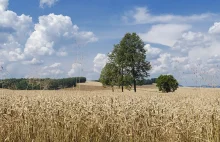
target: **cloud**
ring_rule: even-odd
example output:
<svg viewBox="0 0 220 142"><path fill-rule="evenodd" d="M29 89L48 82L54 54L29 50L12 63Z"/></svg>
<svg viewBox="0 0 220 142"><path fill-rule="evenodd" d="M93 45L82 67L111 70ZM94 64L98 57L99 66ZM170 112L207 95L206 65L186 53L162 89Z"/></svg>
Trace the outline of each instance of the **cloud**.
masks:
<svg viewBox="0 0 220 142"><path fill-rule="evenodd" d="M14 12L9 10L7 10L8 2L8 0L0 0L0 30L0 55L3 60L8 61L17 61L25 59L25 55L23 53L23 46L22 46L25 42L30 32L33 25L32 21L32 17L23 14L19 16Z"/></svg>
<svg viewBox="0 0 220 142"><path fill-rule="evenodd" d="M20 44L16 41L13 40L15 39L8 39L6 43L4 43L0 44L0 55L2 59L3 57L3 60L12 62L13 60L13 62L16 61L24 60L25 59L25 55L23 53L22 49L22 45Z"/></svg>
<svg viewBox="0 0 220 142"><path fill-rule="evenodd" d="M84 76L88 79L86 80L97 80L95 79L99 78L102 68L104 67L108 60L108 56L105 54L99 53L94 57L93 62L93 66L82 64L84 63L76 63L72 64L72 68L69 70L68 75L69 77L80 76Z"/></svg>
<svg viewBox="0 0 220 142"><path fill-rule="evenodd" d="M174 75L174 76L180 83L181 84L186 85L184 77L188 74L190 75L193 74L192 65L194 64L190 63L190 62L187 56L182 56L174 55L168 52L162 52L157 59L151 61L152 69L151 71L150 69L150 73L152 77L157 77L162 74L170 74Z"/></svg>
<svg viewBox="0 0 220 142"><path fill-rule="evenodd" d="M212 34L220 34L220 22L215 22L214 25L209 28L209 33Z"/></svg>
<svg viewBox="0 0 220 142"><path fill-rule="evenodd" d="M50 7L54 5L55 3L59 1L60 0L40 0L40 7L43 8L46 6Z"/></svg>
<svg viewBox="0 0 220 142"><path fill-rule="evenodd" d="M77 44L86 44L91 42L95 42L98 40L92 32L79 31L79 28L75 25L73 25L70 17L61 15L49 14L50 15L40 16L39 19L39 23L35 25L35 30L30 36L27 41L25 45L25 49L24 50L25 54L29 54L33 56L36 55L53 55L56 51L57 49L59 52L62 46L67 46L67 47L71 46L74 42L75 41L77 41ZM58 55L65 55L65 53L64 53L59 54L58 52Z"/></svg>
<svg viewBox="0 0 220 142"><path fill-rule="evenodd" d="M179 51L187 53L190 49L195 48L206 47L210 46L211 42L211 37L209 37L206 33L206 35L200 32L194 33L196 32L189 31L187 32L182 34L182 35L176 42L172 47L171 45L172 49L177 50L181 50Z"/></svg>
<svg viewBox="0 0 220 142"><path fill-rule="evenodd" d="M44 77L43 78L47 77L48 79L48 77L51 78L62 78L65 72L63 70L57 69L53 69L49 70L44 70L40 73L40 77Z"/></svg>
<svg viewBox="0 0 220 142"><path fill-rule="evenodd" d="M94 65L94 72L99 73L101 73L102 68L105 66L108 60L108 59L107 55L99 53L98 53L94 59L93 61Z"/></svg>
<svg viewBox="0 0 220 142"><path fill-rule="evenodd" d="M22 52L20 48L16 48L14 51L10 51L9 54L10 58L9 61L16 61L21 60L25 58L23 53Z"/></svg>
<svg viewBox="0 0 220 142"><path fill-rule="evenodd" d="M62 48L60 49L56 52L57 57L58 56L63 57L68 55L68 54L65 48Z"/></svg>
<svg viewBox="0 0 220 142"><path fill-rule="evenodd" d="M89 43L99 41L94 33L90 31L83 31L78 26L73 24L72 19L68 16L52 14L40 16L38 23L33 23L31 16L22 14L20 15L8 9L8 0L0 0L0 64L4 63L4 67L10 73L10 77L22 77L28 74L28 68L32 73L34 67L40 67L37 70L39 77L69 77L82 75L92 79L97 79L102 69L105 65L108 59L106 54L98 53L93 60L89 60L87 66L77 63L73 64L68 61L73 60L72 51L74 46L83 46ZM220 33L220 25L218 20L209 27L205 27L220 15L209 13L205 13L194 15L193 14L185 16L170 14L156 15L151 13L147 8L139 7L125 14L123 18L130 24L142 24L140 29L151 27L148 31L139 34L144 41L148 44L144 47L147 51L146 55L153 67L150 73L152 77L157 77L161 74L173 74L182 85L186 79L188 83L194 83L203 77L204 84L208 82L208 78L212 76L218 77L220 62ZM42 1L42 7L51 7L56 1ZM136 31L136 25L128 26L129 30ZM201 21L202 25L197 26ZM56 58L62 58L60 61ZM122 31L126 30L122 27ZM160 45L168 46L165 47ZM220 82L219 80L215 82Z"/></svg>
<svg viewBox="0 0 220 142"><path fill-rule="evenodd" d="M48 15L43 15L37 18L40 20L36 23L33 24L32 17L24 14L19 15L16 13L8 9L8 0L0 0L0 57L1 63L4 63L4 66L10 74L10 77L23 77L28 76L29 70L33 73L33 68L38 67L37 71L38 77L64 77L75 74L77 77L80 68L77 69L75 65L70 71L69 68L72 65L67 62L75 57L69 55L76 46L85 46L90 43L98 41L98 39L93 32L80 30L78 26L73 24L70 16L58 15L52 13ZM41 7L52 6L56 1L45 1L41 0ZM88 73L92 74L93 70L93 64L91 64L91 67L85 72L85 76ZM52 61L56 61L57 56L62 57L62 62L58 63L60 60L55 63L51 63ZM46 65L42 67L43 63Z"/></svg>
<svg viewBox="0 0 220 142"><path fill-rule="evenodd" d="M152 69L150 72L151 75L155 76L159 76L161 74L172 74L176 75L177 72L181 72L185 71L184 66L188 64L188 58L183 56L172 55L171 53L166 52L162 52L157 59L151 61Z"/></svg>
<svg viewBox="0 0 220 142"><path fill-rule="evenodd" d="M205 84L207 85L220 84L219 78L220 78L219 74L220 68L219 70L220 64L220 48L219 50L220 41L215 38L219 36L216 34L210 33L210 30L206 33L189 31L182 33L181 37L177 40L174 46L168 46L171 47L167 50L162 50L157 57L150 59L151 64L153 68L150 72L151 75L155 77L159 76L161 74L171 74L175 76L181 84L186 85L196 85ZM206 29L212 29L213 26L216 27L216 23L214 25ZM149 44L144 48L151 48Z"/></svg>
<svg viewBox="0 0 220 142"><path fill-rule="evenodd" d="M56 68L61 66L61 63L53 63L53 64L46 66L45 66L41 69L45 70L49 69L50 71L52 68Z"/></svg>
<svg viewBox="0 0 220 142"><path fill-rule="evenodd" d="M8 0L0 0L0 12L3 11L5 11L7 9L8 5Z"/></svg>
<svg viewBox="0 0 220 142"><path fill-rule="evenodd" d="M3 68L4 62L0 60L0 71L1 75L4 70L4 66ZM0 77L1 77L1 76L0 75Z"/></svg>
<svg viewBox="0 0 220 142"><path fill-rule="evenodd" d="M53 75L60 75L64 73L65 72L59 69L52 69L54 70L49 70L49 73Z"/></svg>
<svg viewBox="0 0 220 142"><path fill-rule="evenodd" d="M74 63L73 65L72 63L72 68L71 69L68 73L69 78L70 77L77 76L81 76L81 74L80 74L82 71L82 64L78 63Z"/></svg>
<svg viewBox="0 0 220 142"><path fill-rule="evenodd" d="M51 65L50 64L50 68L55 68L61 66L61 63L55 63Z"/></svg>
<svg viewBox="0 0 220 142"><path fill-rule="evenodd" d="M139 34L143 41L148 42L160 44L168 46L173 46L176 41L181 37L182 33L190 29L191 27L190 25L184 24L159 24L157 25L153 25L150 30L146 33L139 33Z"/></svg>
<svg viewBox="0 0 220 142"><path fill-rule="evenodd" d="M144 48L146 51L147 59L150 60L154 59L159 57L159 56L162 51L160 48L151 47L151 45L150 44L146 44L144 47Z"/></svg>
<svg viewBox="0 0 220 142"><path fill-rule="evenodd" d="M31 59L33 60L27 61L23 61L23 64L34 65L40 65L44 63L44 61L43 60L39 60L35 58Z"/></svg>
<svg viewBox="0 0 220 142"><path fill-rule="evenodd" d="M67 54L72 50L75 45L79 46L86 45L89 43L99 41L92 31L81 31L78 26L73 24L71 18L68 16L51 14L47 15L40 16L38 23L34 24L31 17L27 15L16 15L18 14L8 9L8 0L0 0L0 57L5 66L13 77L23 77L28 75L28 71L23 69L37 67L39 66L30 66L33 65L39 65L51 63L51 60L55 60L56 56L62 57L64 61L71 60L71 57ZM39 73L42 73L42 77L67 76L68 71L67 69L70 64L66 63L65 66L60 69L61 63L54 63L54 64L42 67L39 69ZM48 1L41 1L44 5L53 4ZM17 72L14 68L18 68L22 71Z"/></svg>
<svg viewBox="0 0 220 142"><path fill-rule="evenodd" d="M194 14L194 15L183 16L179 15L166 14L158 15L152 15L149 10L145 7L136 7L135 9L125 13L122 17L122 20L128 23L139 24L159 23L186 23L198 21L203 21L209 19L214 16L215 16L215 14L209 13L205 13L198 15Z"/></svg>
<svg viewBox="0 0 220 142"><path fill-rule="evenodd" d="M220 55L219 49L220 43L218 42L212 42L209 46L205 47L195 47L190 50L189 49L188 55L191 60L201 59L203 61L207 61L209 57L210 58L212 56L217 55L215 54Z"/></svg>
<svg viewBox="0 0 220 142"><path fill-rule="evenodd" d="M65 76L65 71L61 69L60 70L60 66L63 64L59 63L53 63L53 64L46 66L45 65L42 69L41 67L41 71L40 75L43 77L60 78L61 78Z"/></svg>
<svg viewBox="0 0 220 142"><path fill-rule="evenodd" d="M0 14L0 28L4 30L4 33L0 32L0 34L4 34L7 37L5 42L7 42L8 38L10 38L10 40L14 40L19 41L23 44L23 42L25 42L27 37L28 37L30 32L31 32L32 25L33 25L32 21L32 17L28 16L23 14L19 16L14 12L9 10L5 10L7 11L1 11Z"/></svg>
<svg viewBox="0 0 220 142"><path fill-rule="evenodd" d="M208 64L213 64L211 65L220 64L220 55L214 54L216 55L214 55L210 57L209 58L207 61Z"/></svg>

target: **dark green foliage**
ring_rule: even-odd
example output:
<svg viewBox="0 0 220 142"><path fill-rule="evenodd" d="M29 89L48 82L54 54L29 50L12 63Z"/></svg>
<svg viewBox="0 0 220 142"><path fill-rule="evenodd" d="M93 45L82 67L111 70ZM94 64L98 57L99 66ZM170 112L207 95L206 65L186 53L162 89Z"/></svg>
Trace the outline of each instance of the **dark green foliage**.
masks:
<svg viewBox="0 0 220 142"><path fill-rule="evenodd" d="M90 80L93 82L100 82L100 80Z"/></svg>
<svg viewBox="0 0 220 142"><path fill-rule="evenodd" d="M59 87L59 80L51 80L49 84L49 85L48 89L51 90L57 90Z"/></svg>
<svg viewBox="0 0 220 142"><path fill-rule="evenodd" d="M144 48L144 43L136 33L127 33L122 39L119 44L115 45L113 51L108 55L109 57L110 63L112 63L119 68L119 72L117 72L117 77L118 75L120 76L118 84L122 86L122 90L123 92L123 86L127 83L133 83L135 93L136 91L136 86L138 81L140 82L144 80L144 78L148 77L149 75L148 71L152 68L151 67L150 63L146 60L146 51ZM129 77L129 82L128 80Z"/></svg>
<svg viewBox="0 0 220 142"><path fill-rule="evenodd" d="M156 78L151 78L153 79L147 79L139 80L137 81L137 85L153 85L151 84L156 83Z"/></svg>
<svg viewBox="0 0 220 142"><path fill-rule="evenodd" d="M75 77L71 78L55 79L44 78L46 79L35 79L37 78L28 79L24 78L18 79L13 78L11 79L0 80L0 88L10 89L15 90L55 90L64 88L75 87L76 85L76 83L84 83L86 82L86 78L84 77Z"/></svg>
<svg viewBox="0 0 220 142"><path fill-rule="evenodd" d="M29 90L29 88L31 88L27 81L27 80L24 79L20 81L15 83L16 89L19 90Z"/></svg>
<svg viewBox="0 0 220 142"><path fill-rule="evenodd" d="M176 79L171 75L160 75L157 79L156 81L157 85L156 85L159 89L159 91L165 92L169 93L167 92L173 92L177 89L179 84L178 83Z"/></svg>
<svg viewBox="0 0 220 142"><path fill-rule="evenodd" d="M118 84L119 82L120 76L119 72L120 72L119 68L113 63L107 63L104 68L103 68L101 72L100 79L99 79L101 83L102 83L104 87L109 86L111 86L112 87L112 91L114 91L113 87Z"/></svg>

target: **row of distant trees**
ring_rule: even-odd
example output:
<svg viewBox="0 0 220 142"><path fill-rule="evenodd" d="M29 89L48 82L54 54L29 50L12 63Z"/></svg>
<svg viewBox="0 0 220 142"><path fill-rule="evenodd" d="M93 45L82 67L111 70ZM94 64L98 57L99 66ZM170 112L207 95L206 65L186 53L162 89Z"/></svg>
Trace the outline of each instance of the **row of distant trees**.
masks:
<svg viewBox="0 0 220 142"><path fill-rule="evenodd" d="M0 80L0 88L10 89L15 90L55 90L67 88L74 87L76 87L76 83L84 83L86 82L86 78L84 77L75 77L71 78L53 79L47 78L41 79L33 78L29 79L25 78L17 79L16 78Z"/></svg>
<svg viewBox="0 0 220 142"><path fill-rule="evenodd" d="M144 79L140 81L137 81L137 85L153 85L151 84L156 83L157 78L152 78L150 79Z"/></svg>

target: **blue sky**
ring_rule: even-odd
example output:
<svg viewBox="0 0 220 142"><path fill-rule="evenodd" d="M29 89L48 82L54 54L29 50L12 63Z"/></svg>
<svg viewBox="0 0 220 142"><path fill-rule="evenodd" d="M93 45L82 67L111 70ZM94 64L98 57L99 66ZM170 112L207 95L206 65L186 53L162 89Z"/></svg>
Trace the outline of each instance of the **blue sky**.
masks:
<svg viewBox="0 0 220 142"><path fill-rule="evenodd" d="M146 44L147 58L150 61L153 68L150 72L151 77L156 77L161 74L173 74L182 85L197 85L202 84L215 85L220 84L218 74L220 62L220 44L219 40L220 36L220 11L219 9L220 1L215 0L211 1L205 0L200 1L196 0L181 0L177 1L169 0L123 0L119 1L113 0L95 0L91 1L85 0L78 1L68 0L21 0L17 1L7 0L0 0L0 63L4 68L0 73L0 78L17 77L52 77L56 78L63 77L69 77L81 75L86 76L88 80L98 79L101 70L107 61L107 53L113 49L113 45L118 43L126 32L136 32Z"/></svg>

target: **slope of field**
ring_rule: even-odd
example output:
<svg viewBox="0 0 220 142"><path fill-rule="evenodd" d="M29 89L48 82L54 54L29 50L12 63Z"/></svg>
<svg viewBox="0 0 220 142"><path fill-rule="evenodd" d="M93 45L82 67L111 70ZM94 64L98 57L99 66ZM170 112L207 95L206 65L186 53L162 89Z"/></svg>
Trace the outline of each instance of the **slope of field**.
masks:
<svg viewBox="0 0 220 142"><path fill-rule="evenodd" d="M112 90L112 88L110 87L106 87L104 88L102 84L99 82L88 81L84 83L78 83L76 88L70 88L65 90L71 90L76 89L74 90L79 90L79 89L83 91L88 91L103 90ZM145 89L150 88L155 89L156 87L156 86L154 83L153 85L149 85L137 86L137 88L140 88ZM115 86L114 89L116 92L120 92L121 88L120 90L118 86Z"/></svg>
<svg viewBox="0 0 220 142"><path fill-rule="evenodd" d="M93 86L101 86L103 85L99 82L87 81L84 83L77 83L80 85Z"/></svg>
<svg viewBox="0 0 220 142"><path fill-rule="evenodd" d="M187 142L191 141L196 142L210 141L217 142L220 140L220 89L206 89L180 88L174 93L160 93L157 89L149 88L139 88L137 94L130 90L123 93L119 92L111 92L111 90L83 91L64 90L48 91L20 91L0 90L0 141L44 141L59 141L66 142L70 141L81 142L128 142L132 141L137 142L149 141L160 142L166 142L183 141Z"/></svg>
<svg viewBox="0 0 220 142"><path fill-rule="evenodd" d="M111 90L111 89L110 87L104 88L101 83L97 82L88 81L84 83L77 83L77 86L72 88L67 88L63 90L67 90L65 91L69 90L67 91L73 91L73 90L77 91L81 90L82 91L89 91L104 90Z"/></svg>

